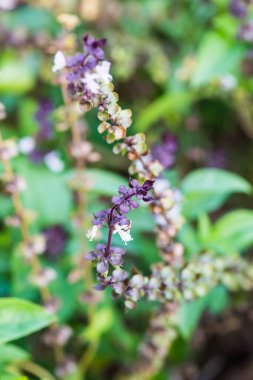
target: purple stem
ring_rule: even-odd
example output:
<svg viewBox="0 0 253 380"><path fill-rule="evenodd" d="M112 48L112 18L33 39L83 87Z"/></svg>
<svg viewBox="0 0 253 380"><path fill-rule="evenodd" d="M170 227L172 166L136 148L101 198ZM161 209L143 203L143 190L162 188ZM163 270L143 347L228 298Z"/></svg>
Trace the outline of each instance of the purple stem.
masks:
<svg viewBox="0 0 253 380"><path fill-rule="evenodd" d="M110 226L109 229L108 239L106 248L105 253L105 257L109 257L108 256L110 252L112 238L113 230L113 226Z"/></svg>

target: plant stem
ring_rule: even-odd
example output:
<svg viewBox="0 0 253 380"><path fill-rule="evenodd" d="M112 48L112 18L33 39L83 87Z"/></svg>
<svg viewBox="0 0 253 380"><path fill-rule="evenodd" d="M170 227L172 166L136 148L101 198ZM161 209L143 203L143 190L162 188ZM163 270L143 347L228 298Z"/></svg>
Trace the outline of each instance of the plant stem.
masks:
<svg viewBox="0 0 253 380"><path fill-rule="evenodd" d="M39 379L48 380L56 380L56 378L45 369L38 365L32 362L28 361L26 362L22 362L18 363L18 367L23 371L27 372L38 377Z"/></svg>

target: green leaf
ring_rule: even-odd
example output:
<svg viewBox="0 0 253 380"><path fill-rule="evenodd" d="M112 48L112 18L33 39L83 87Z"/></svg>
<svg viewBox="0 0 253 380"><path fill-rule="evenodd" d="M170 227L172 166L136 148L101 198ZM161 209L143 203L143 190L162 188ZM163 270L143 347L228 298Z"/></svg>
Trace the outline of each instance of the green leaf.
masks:
<svg viewBox="0 0 253 380"><path fill-rule="evenodd" d="M50 314L42 307L25 300L16 298L4 298L0 300L0 344L14 340L23 337L41 329L51 324L55 320L54 316Z"/></svg>
<svg viewBox="0 0 253 380"><path fill-rule="evenodd" d="M252 187L246 180L235 174L221 169L199 169L192 172L185 177L182 182L182 190L186 198L184 206L184 212L187 217L191 217L193 218L200 215L201 213L213 211L222 205L231 193L243 193L248 194L252 191Z"/></svg>
<svg viewBox="0 0 253 380"><path fill-rule="evenodd" d="M213 227L206 241L207 246L218 250L223 253L229 253L243 250L247 248L253 244L253 211L243 209L234 211L228 213L217 221Z"/></svg>
<svg viewBox="0 0 253 380"><path fill-rule="evenodd" d="M228 302L228 295L226 289L222 286L217 286L210 291L207 295L191 302L185 302L181 304L179 314L179 329L181 334L185 339L189 339L192 335L202 315L205 310L209 310L214 313L218 313L222 311L226 306Z"/></svg>
<svg viewBox="0 0 253 380"><path fill-rule="evenodd" d="M29 360L30 356L30 354L21 348L15 345L11 344L7 344L3 345L0 345L0 365L4 363L12 363L22 361Z"/></svg>
<svg viewBox="0 0 253 380"><path fill-rule="evenodd" d="M218 286L213 289L210 292L207 297L208 297L208 311L209 309L212 313L217 314L221 312L228 304L228 293L225 287L221 286Z"/></svg>
<svg viewBox="0 0 253 380"><path fill-rule="evenodd" d="M45 9L37 7L34 7L26 5L25 7L21 7L17 8L11 12L4 12L6 13L3 18L3 22L8 30L17 29L21 29L25 28L30 33L35 34L41 31L47 30L48 32L52 32L55 28L55 22L52 13Z"/></svg>
<svg viewBox="0 0 253 380"><path fill-rule="evenodd" d="M11 374L9 373L4 371L4 372L0 370L1 380L29 380L28 377L16 374L17 375Z"/></svg>
<svg viewBox="0 0 253 380"><path fill-rule="evenodd" d="M17 164L17 169L19 172L25 179L27 183L27 189L22 194L23 203L26 208L36 211L39 216L38 222L40 225L44 225L56 223L61 223L68 222L72 203L71 193L67 183L66 176L62 174L51 173L47 168L40 165L35 166L26 160L20 159Z"/></svg>
<svg viewBox="0 0 253 380"><path fill-rule="evenodd" d="M179 329L181 334L185 339L189 339L194 331L198 323L201 316L207 305L207 297L203 297L198 299L191 302L183 303L182 304L180 308L179 315Z"/></svg>
<svg viewBox="0 0 253 380"><path fill-rule="evenodd" d="M119 186L122 185L126 185L127 187L127 181L124 177L114 173L107 171L99 169L88 169L86 172L89 181L91 185L91 189L90 190L92 193L105 195L110 196L114 196L117 191Z"/></svg>
<svg viewBox="0 0 253 380"><path fill-rule="evenodd" d="M195 87L200 86L207 83L211 80L236 69L237 65L241 62L241 59L244 53L244 49L238 44L234 44L234 40L230 40L226 39L221 35L215 32L212 32L205 34L199 48L196 59L197 60L195 68L193 73L192 80L192 85Z"/></svg>
<svg viewBox="0 0 253 380"><path fill-rule="evenodd" d="M136 128L139 132L142 131L146 131L151 125L157 121L161 120L163 118L175 113L182 114L186 110L187 110L189 105L192 100L192 96L191 93L185 92L180 92L176 93L167 93L163 95L154 101L145 108L140 114L136 121Z"/></svg>
<svg viewBox="0 0 253 380"><path fill-rule="evenodd" d="M211 225L210 219L209 219L207 214L204 213L200 215L198 219L198 236L200 240L201 241L205 241L206 237L209 236Z"/></svg>
<svg viewBox="0 0 253 380"><path fill-rule="evenodd" d="M36 101L30 98L23 98L19 105L18 116L19 129L22 135L25 136L32 135L37 132L38 124L35 119L35 115L38 107L38 105Z"/></svg>
<svg viewBox="0 0 253 380"><path fill-rule="evenodd" d="M201 248L197 238L197 235L195 231L191 225L187 223L185 223L180 230L178 236L179 240L183 245L187 251L191 256L192 257L197 255Z"/></svg>
<svg viewBox="0 0 253 380"><path fill-rule="evenodd" d="M23 56L19 56L13 52L8 51L3 54L0 63L1 80L0 83L0 93L9 94L19 95L28 92L34 86L35 82L35 78L38 65L38 59L37 55L32 54Z"/></svg>

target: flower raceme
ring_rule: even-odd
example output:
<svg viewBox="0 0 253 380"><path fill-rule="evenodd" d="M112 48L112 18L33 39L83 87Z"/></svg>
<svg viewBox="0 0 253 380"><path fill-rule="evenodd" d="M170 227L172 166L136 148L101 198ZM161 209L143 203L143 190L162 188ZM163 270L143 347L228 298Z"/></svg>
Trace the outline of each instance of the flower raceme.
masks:
<svg viewBox="0 0 253 380"><path fill-rule="evenodd" d="M112 77L110 73L110 63L104 59L104 53L103 49L106 39L95 40L91 35L87 35L83 38L84 46L84 52L79 52L72 56L65 57L61 51L57 52L54 58L54 63L52 69L53 72L64 70L64 75L67 86L67 93L70 98L78 100L82 109L87 112L92 108L98 108L98 117L101 122L98 128L99 133L107 132L106 139L109 144L126 136L126 129L132 124L131 117L132 114L130 109L122 110L117 103L118 99L118 94L113 91L114 87L112 83Z"/></svg>
<svg viewBox="0 0 253 380"><path fill-rule="evenodd" d="M139 180L130 180L130 190L121 185L119 194L112 199L114 204L111 209L101 211L95 215L92 228L87 234L88 239L93 240L101 227L105 226L109 229L107 246L102 249L100 245L88 258L96 264L100 283L105 284L110 265L117 265L111 261L111 241L114 234L118 234L125 243L131 241L131 222L125 216L130 210L138 207L137 201L133 197L147 201L151 200L151 210L155 217L157 227L158 245L161 250L162 257L168 262L181 262L183 251L182 247L179 243L173 244L172 240L182 223L178 215L180 211L179 202L175 192L170 191L170 184L166 181L162 181L167 187L161 191L154 190L154 197L152 198L147 194L154 181L161 183L160 176L164 169L172 164L177 144L174 138L165 136L164 144L158 152L149 152L147 148L144 133L138 133L133 136L127 136L126 132L131 123L131 110L122 110L118 103L119 98L111 82L112 78L109 72L110 63L104 60L103 47L106 40L96 40L89 35L83 38L84 46L84 53L77 53L73 56L64 58L65 66L60 78L67 88L67 93L70 99L79 101L81 107L84 111L88 111L92 108L98 108L98 118L101 122L98 127L99 133L106 133L105 139L109 143L118 142L113 148L113 153L125 155L132 161L129 171L130 175L135 175ZM163 162L169 151L170 162ZM119 262L123 262L122 257L115 257ZM60 57L55 57L55 67ZM61 65L60 61L59 70Z"/></svg>
<svg viewBox="0 0 253 380"><path fill-rule="evenodd" d="M94 216L92 229L85 235L92 241L98 230L103 227L108 227L109 231L107 245L101 244L97 244L95 250L88 253L85 257L88 260L92 261L96 266L98 277L100 283L99 287L105 288L106 286L110 285L111 278L120 273L126 273L119 268L123 263L123 257L126 253L125 250L119 247L112 247L111 244L113 234L118 234L126 245L132 238L130 233L131 225L131 221L126 216L128 212L139 207L138 201L148 202L154 198L149 193L153 188L153 181L147 180L141 186L136 179L130 179L129 184L129 189L125 186L120 186L118 192L119 194L113 197L112 200L113 206L109 209L100 211L96 214ZM107 279L109 274L110 266L114 269L108 283Z"/></svg>

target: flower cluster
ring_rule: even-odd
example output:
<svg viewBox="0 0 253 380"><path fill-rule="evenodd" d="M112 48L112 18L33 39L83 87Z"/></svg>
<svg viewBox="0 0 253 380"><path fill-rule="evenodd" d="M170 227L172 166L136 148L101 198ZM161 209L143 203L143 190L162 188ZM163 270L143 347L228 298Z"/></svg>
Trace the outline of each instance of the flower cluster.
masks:
<svg viewBox="0 0 253 380"><path fill-rule="evenodd" d="M182 261L182 258L184 250L182 244L173 241L184 222L182 215L182 196L180 190L171 188L169 181L163 178L158 178L154 185L154 194L155 192L154 200L150 206L155 220L156 226L157 244L160 249L161 254L165 262L172 264L172 263L177 264Z"/></svg>
<svg viewBox="0 0 253 380"><path fill-rule="evenodd" d="M110 73L110 63L104 59L103 47L106 41L105 39L97 40L90 35L86 35L83 40L84 44L84 53L79 52L73 56L65 57L61 51L57 52L54 59L54 65L52 69L54 72L63 69L67 71L66 77L67 83L67 93L70 98L79 100L81 108L86 111L92 108L98 108L98 117L101 122L98 128L100 133L106 132L106 139L109 144L126 136L126 130L131 124L131 110L122 110L117 103L118 99L118 95L114 90L113 84L111 83L112 77Z"/></svg>
<svg viewBox="0 0 253 380"><path fill-rule="evenodd" d="M131 124L131 110L122 110L117 103L118 97L111 82L112 78L109 73L110 63L104 60L104 54L101 49L104 45L104 40L96 40L87 35L84 39L84 46L85 54L79 53L72 57L65 58L62 53L58 52L55 57L54 71L64 68L67 72L67 79L68 83L67 90L69 96L79 100L82 108L86 111L94 107L98 107L98 117L101 122L98 128L99 133L106 133L106 139L108 143L120 140L113 148L115 154L127 155L132 164L129 169L130 175L136 175L142 186L142 191L149 186L160 176L164 169L169 167L173 164L177 146L177 142L174 136L166 134L162 138L161 146L155 145L151 153L148 151L144 133L138 133L133 136L126 136L126 130ZM111 252L111 238L114 233L118 233L125 243L131 240L130 230L131 222L125 217L128 211L138 206L137 202L130 199L140 186L137 180L133 180L130 184L132 188L130 194L124 186L120 188L119 195L113 198L114 205L111 209L102 211L95 215L93 222L93 227L86 236L91 240L96 236L98 229L105 225L109 228L109 248L99 244L94 252L89 254L89 259L97 264L97 270L102 280L107 279L103 286L108 285L115 287L114 274L118 280L118 268L108 279L108 270L110 265L121 265L123 261L122 257L125 253L122 249L115 258L115 252ZM170 189L169 181L159 179L152 200L149 196L151 210L154 215L157 226L157 240L163 256L167 262L180 262L183 252L182 244L172 242L183 221L180 214L181 197L178 191ZM91 58L93 64L87 64ZM108 70L101 70L101 66Z"/></svg>
<svg viewBox="0 0 253 380"><path fill-rule="evenodd" d="M38 124L38 130L34 137L30 136L25 136L19 140L19 149L21 153L25 154L35 163L41 163L44 159L46 155L51 151L47 146L47 144L53 137L53 125L51 119L50 119L53 108L53 104L45 99L40 101L39 106L35 114L35 119Z"/></svg>
<svg viewBox="0 0 253 380"><path fill-rule="evenodd" d="M231 0L229 6L231 14L236 18L242 21L242 23L239 29L238 33L238 37L243 40L247 42L252 42L253 40L253 23L251 19L249 18L250 12L250 5L252 5L252 0Z"/></svg>
<svg viewBox="0 0 253 380"><path fill-rule="evenodd" d="M53 150L52 144L54 136L53 129L52 116L53 106L52 102L46 99L44 99L39 102L39 106L35 114L35 119L38 124L38 130L34 136L25 136L20 139L18 143L18 147L20 152L26 155L33 163L38 164L44 162L49 169L54 172L61 172L64 168L64 163L60 158L58 152Z"/></svg>
<svg viewBox="0 0 253 380"><path fill-rule="evenodd" d="M167 132L166 132L161 136L161 140L160 143L154 145L151 150L151 153L154 159L156 159L160 162L164 169L168 169L172 167L174 165L175 161L175 155L177 151L178 147L178 142L176 136L171 133Z"/></svg>
<svg viewBox="0 0 253 380"><path fill-rule="evenodd" d="M209 254L204 254L200 258L178 265L178 267L172 267L163 263L159 263L153 266L151 276L145 276L139 273L130 277L128 273L119 268L114 270L110 276L104 277L100 277L100 285L96 288L103 289L108 285L114 290L114 296L123 298L127 308L131 309L135 307L136 303L140 298L145 297L151 301L158 301L165 304L177 302L184 300L190 301L206 295L211 289L220 284L222 284L232 291L241 289L249 291L253 286L253 267L244 260L239 257L229 258L222 258L214 257Z"/></svg>
<svg viewBox="0 0 253 380"><path fill-rule="evenodd" d="M114 196L112 199L113 206L109 209L100 211L94 215L93 224L93 228L87 233L87 237L91 240L94 238L99 228L100 228L106 225L111 233L118 233L124 242L131 240L130 233L131 224L130 220L126 218L126 214L131 210L135 209L139 207L138 200L142 200L145 202L150 202L153 198L149 193L150 190L153 189L153 185L154 181L147 180L141 186L136 179L129 179L129 189L125 186L120 186L118 191L119 195ZM135 196L137 200L132 200Z"/></svg>
<svg viewBox="0 0 253 380"><path fill-rule="evenodd" d="M149 193L153 188L153 181L147 180L141 186L136 179L130 179L129 184L129 189L125 186L120 186L118 191L119 195L113 197L112 200L113 206L109 209L100 211L94 215L93 224L93 228L87 233L87 237L92 241L99 229L105 226L109 229L107 245L101 244L97 245L94 251L89 252L85 257L88 260L92 261L96 266L98 277L100 283L99 288L104 288L109 285L114 289L118 281L123 281L129 276L120 267L123 263L123 257L125 254L125 250L119 247L111 247L113 233L114 234L118 234L126 245L132 238L130 232L131 226L131 222L126 216L128 212L139 207L138 201L150 202L153 198ZM110 275L110 266L114 269Z"/></svg>
<svg viewBox="0 0 253 380"><path fill-rule="evenodd" d="M49 259L56 260L61 254L64 249L66 245L68 236L68 233L62 224L56 224L51 226L47 227L42 231L46 241L45 254Z"/></svg>
<svg viewBox="0 0 253 380"><path fill-rule="evenodd" d="M231 14L235 17L239 19L242 19L246 17L248 13L247 5L246 1L242 0L231 0L229 6Z"/></svg>
<svg viewBox="0 0 253 380"><path fill-rule="evenodd" d="M133 162L129 168L130 174L137 174L140 180L144 180L148 179L155 180L154 187L154 197L150 205L156 224L157 243L161 251L161 255L166 262L177 263L182 260L183 250L183 246L179 243L173 241L182 225L184 221L181 215L182 195L177 189L172 189L168 180L162 178L162 173L165 168L161 162L168 165L168 161L164 162L163 156L161 152L166 156L166 152L176 152L176 139L167 138L167 144L166 140L159 151L156 146L155 153L159 152L159 157L154 157L152 153L148 153L145 141L145 135L141 134L137 134L134 136L128 137L124 139L123 143L119 143L114 146L114 153L127 154L129 159Z"/></svg>

